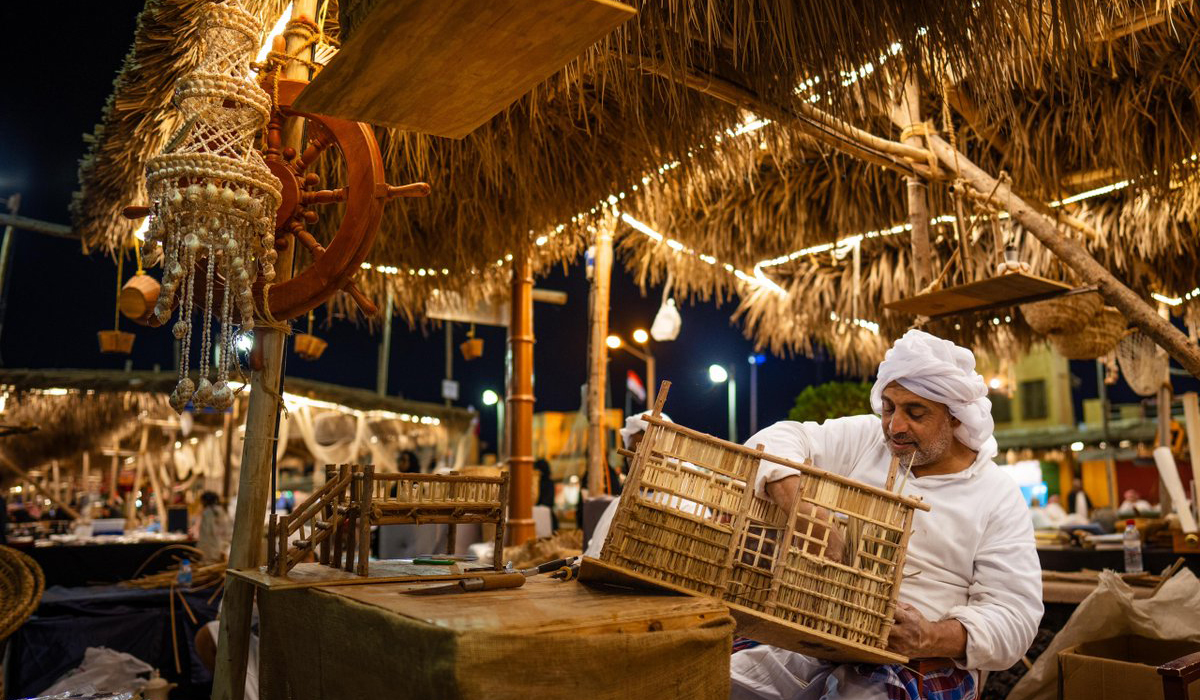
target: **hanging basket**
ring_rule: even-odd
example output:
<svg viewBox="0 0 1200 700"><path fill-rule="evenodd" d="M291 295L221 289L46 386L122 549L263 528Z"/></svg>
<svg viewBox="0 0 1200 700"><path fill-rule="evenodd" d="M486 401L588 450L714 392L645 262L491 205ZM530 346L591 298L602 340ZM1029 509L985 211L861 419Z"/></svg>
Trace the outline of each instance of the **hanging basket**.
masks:
<svg viewBox="0 0 1200 700"><path fill-rule="evenodd" d="M130 354L135 337L135 334L116 330L98 331L100 350L103 353Z"/></svg>
<svg viewBox="0 0 1200 700"><path fill-rule="evenodd" d="M483 338L471 338L460 344L460 350L465 360L469 361L480 358L483 353Z"/></svg>
<svg viewBox="0 0 1200 700"><path fill-rule="evenodd" d="M150 325L154 309L160 294L161 286L159 282L148 274L138 274L127 281L123 286L119 294L118 303L121 314L141 325Z"/></svg>
<svg viewBox="0 0 1200 700"><path fill-rule="evenodd" d="M295 343L294 348L296 353L306 360L316 360L322 355L328 345L326 341L314 335L305 333L295 335Z"/></svg>
<svg viewBox="0 0 1200 700"><path fill-rule="evenodd" d="M1080 360L1102 357L1112 351L1125 334L1128 323L1124 316L1115 308L1106 306L1082 328L1072 333L1052 333L1047 336L1052 346L1065 358Z"/></svg>
<svg viewBox="0 0 1200 700"><path fill-rule="evenodd" d="M1101 311L1103 304L1100 294L1096 292L1072 294L1041 301L1023 304L1019 307L1026 322L1035 332L1042 334L1070 334L1080 330Z"/></svg>

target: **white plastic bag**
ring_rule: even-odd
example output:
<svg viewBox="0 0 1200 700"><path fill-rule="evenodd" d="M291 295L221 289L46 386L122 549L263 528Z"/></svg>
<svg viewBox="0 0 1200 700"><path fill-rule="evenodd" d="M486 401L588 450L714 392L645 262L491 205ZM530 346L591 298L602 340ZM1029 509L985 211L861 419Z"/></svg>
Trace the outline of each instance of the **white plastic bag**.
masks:
<svg viewBox="0 0 1200 700"><path fill-rule="evenodd" d="M649 334L655 341L662 342L675 340L681 329L681 317L677 309L673 298L668 298L663 303L656 315Z"/></svg>
<svg viewBox="0 0 1200 700"><path fill-rule="evenodd" d="M84 659L79 666L63 675L49 688L42 692L42 696L52 696L64 693L81 691L89 693L100 692L118 693L126 691L138 691L146 681L140 674L147 674L154 670L152 666L129 654L115 651L104 647L90 647L85 650Z"/></svg>

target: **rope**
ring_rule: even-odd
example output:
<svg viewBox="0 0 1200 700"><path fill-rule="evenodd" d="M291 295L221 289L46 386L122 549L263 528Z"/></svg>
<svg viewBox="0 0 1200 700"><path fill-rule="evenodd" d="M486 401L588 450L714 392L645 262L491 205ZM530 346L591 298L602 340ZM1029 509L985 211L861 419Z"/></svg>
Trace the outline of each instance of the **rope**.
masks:
<svg viewBox="0 0 1200 700"><path fill-rule="evenodd" d="M921 137L927 154L927 163L934 177L940 176L940 168L938 159L931 148L927 137L938 133L932 122L927 120L921 122L908 124L902 128L900 138L902 143L913 137Z"/></svg>
<svg viewBox="0 0 1200 700"><path fill-rule="evenodd" d="M261 314L257 319L256 323L264 328L278 331L286 335L292 335L293 331L290 323L285 321L280 321L274 318L270 311L269 292L274 283L266 283L263 288L262 293L262 303Z"/></svg>

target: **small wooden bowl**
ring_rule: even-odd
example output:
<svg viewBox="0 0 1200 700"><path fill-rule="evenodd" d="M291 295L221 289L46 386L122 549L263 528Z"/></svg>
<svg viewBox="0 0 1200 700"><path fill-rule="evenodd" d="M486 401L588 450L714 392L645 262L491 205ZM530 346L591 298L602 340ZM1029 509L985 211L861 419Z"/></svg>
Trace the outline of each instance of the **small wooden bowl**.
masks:
<svg viewBox="0 0 1200 700"><path fill-rule="evenodd" d="M135 337L134 334L117 330L98 331L100 350L103 353L130 354Z"/></svg>
<svg viewBox="0 0 1200 700"><path fill-rule="evenodd" d="M314 335L305 333L296 335L294 348L296 353L306 360L316 360L322 355L327 346L327 342Z"/></svg>
<svg viewBox="0 0 1200 700"><path fill-rule="evenodd" d="M472 338L460 344L460 350L465 360L469 361L480 358L483 353L483 339L479 338Z"/></svg>

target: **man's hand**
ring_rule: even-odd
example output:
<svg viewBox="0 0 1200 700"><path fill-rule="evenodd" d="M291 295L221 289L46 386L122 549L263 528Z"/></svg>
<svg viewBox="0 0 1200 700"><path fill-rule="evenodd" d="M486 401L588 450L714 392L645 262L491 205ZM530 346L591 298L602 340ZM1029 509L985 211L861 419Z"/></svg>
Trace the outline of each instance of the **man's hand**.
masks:
<svg viewBox="0 0 1200 700"><path fill-rule="evenodd" d="M967 637L966 630L960 622L952 619L939 622L932 622L926 619L913 606L903 603L898 603L894 616L895 624L890 631L887 649L910 658L922 658L945 657L953 659L964 659Z"/></svg>
<svg viewBox="0 0 1200 700"><path fill-rule="evenodd" d="M789 476L766 484L767 496L787 514L792 513L794 508L798 508L799 516L811 522L811 535L818 540L825 538L828 529L828 543L823 553L826 558L843 564L846 558L844 536L841 528L835 523L830 510L800 500L801 476ZM805 548L806 553L818 556L822 554L819 543L808 542ZM803 522L798 525L808 529Z"/></svg>

